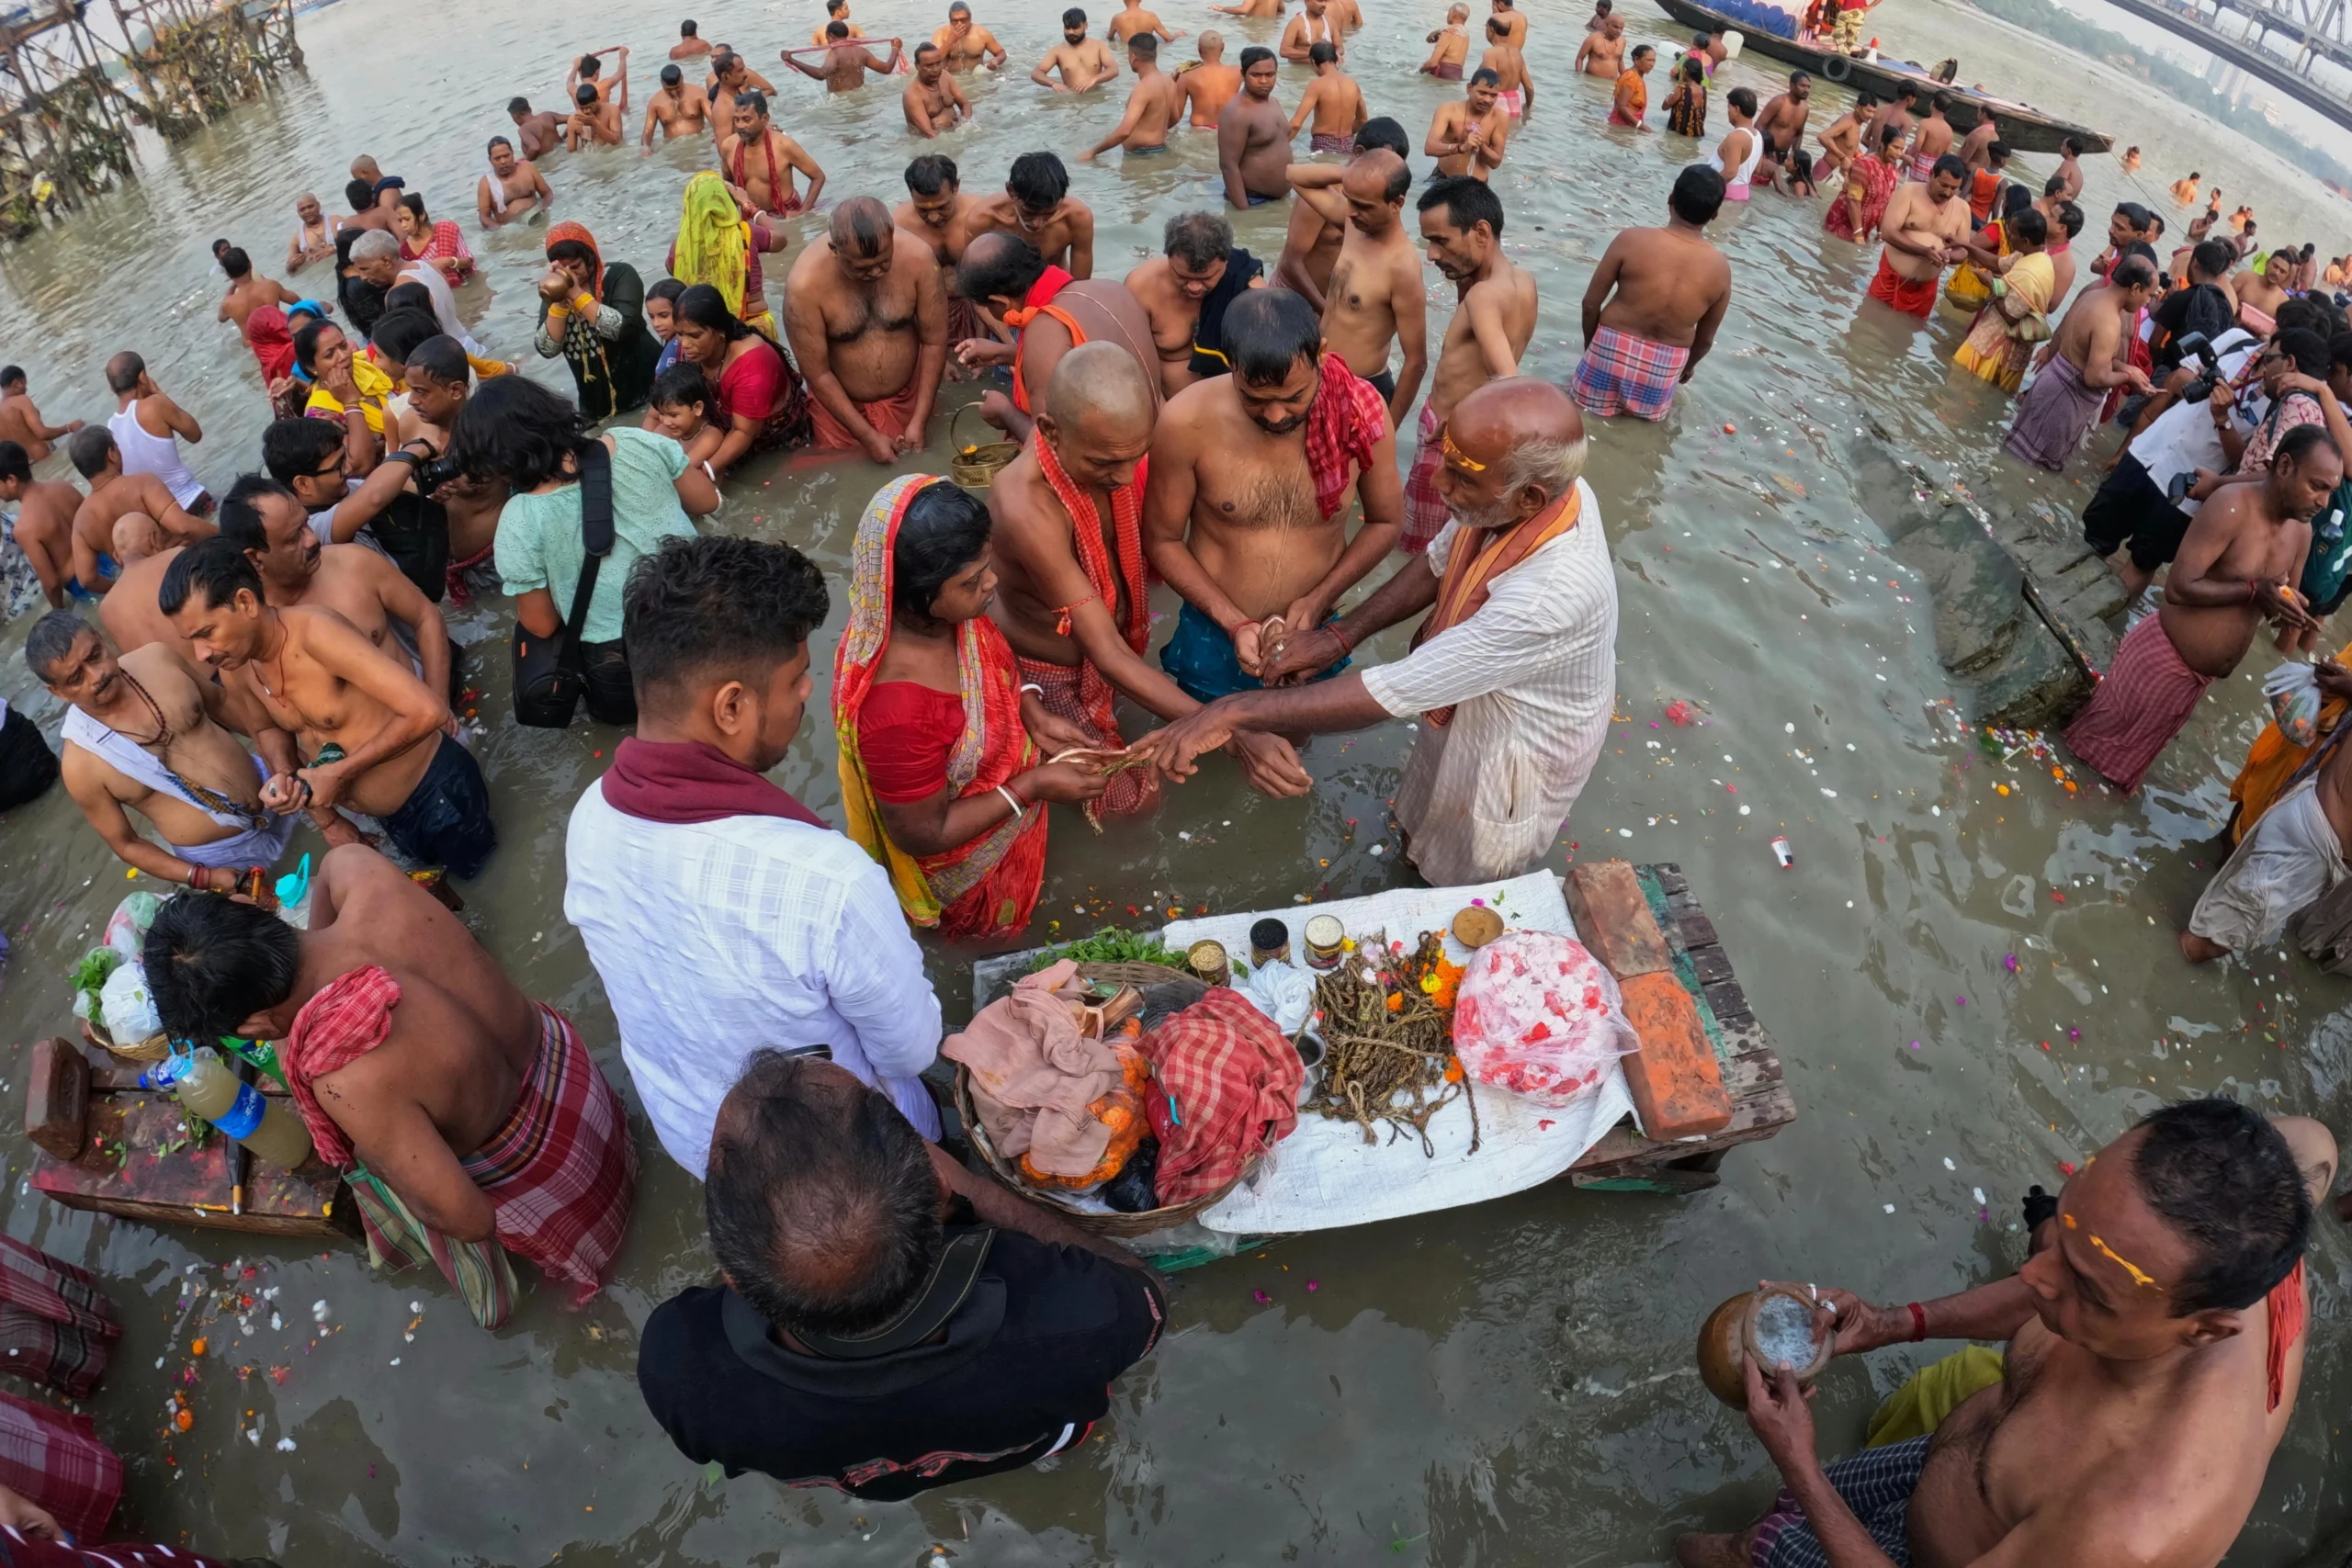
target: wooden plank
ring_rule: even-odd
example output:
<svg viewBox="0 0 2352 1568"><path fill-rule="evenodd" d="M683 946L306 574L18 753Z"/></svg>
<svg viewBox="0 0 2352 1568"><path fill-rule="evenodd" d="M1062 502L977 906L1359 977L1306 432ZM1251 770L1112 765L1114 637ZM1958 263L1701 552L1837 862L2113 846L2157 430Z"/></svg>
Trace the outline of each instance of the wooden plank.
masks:
<svg viewBox="0 0 2352 1568"><path fill-rule="evenodd" d="M90 1103L90 1140L78 1158L69 1163L40 1155L30 1185L65 1206L154 1223L186 1224L263 1234L315 1236L356 1235L356 1214L337 1174L295 1176L251 1160L243 1213L236 1212L237 1145L217 1133L200 1148L171 1147L186 1135L177 1102L163 1096L136 1091L97 1097Z"/></svg>

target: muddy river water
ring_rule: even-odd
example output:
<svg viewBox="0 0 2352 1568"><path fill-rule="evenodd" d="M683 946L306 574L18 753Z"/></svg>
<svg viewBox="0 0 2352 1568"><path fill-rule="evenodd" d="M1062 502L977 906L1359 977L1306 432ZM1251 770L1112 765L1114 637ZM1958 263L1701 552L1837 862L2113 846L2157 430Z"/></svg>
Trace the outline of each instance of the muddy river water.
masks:
<svg viewBox="0 0 2352 1568"><path fill-rule="evenodd" d="M639 1129L647 1175L616 1281L583 1315L533 1293L503 1333L480 1333L439 1278L371 1279L359 1253L94 1220L27 1194L23 1140L4 1139L7 1230L99 1272L130 1326L93 1411L130 1470L123 1530L288 1563L871 1564L1152 1562L1660 1562L1674 1529L1742 1522L1770 1496L1771 1469L1741 1421L1702 1390L1690 1342L1709 1307L1762 1275L1838 1282L1894 1302L1960 1289L2015 1266L2017 1200L2163 1100L2215 1090L2352 1124L2352 996L2298 959L2190 972L2172 937L2211 867L2229 777L2255 728L2260 660L2216 691L2137 801L1996 763L1954 736L1918 582L1883 555L1884 525L1917 501L1900 464L2064 525L2089 494L2083 474L2027 476L1996 451L2003 400L1945 366L1962 326L1854 315L1873 256L1820 233L1817 209L1764 194L1717 225L1738 289L1723 337L1668 423L1600 428L1589 469L1620 569L1619 726L1549 864L1599 853L1682 864L1781 1050L1803 1118L1777 1139L1734 1153L1716 1190L1679 1199L1546 1189L1481 1207L1295 1240L1179 1276L1165 1342L1120 1384L1096 1440L1049 1467L884 1506L705 1477L647 1417L633 1381L637 1327L664 1296L710 1276L698 1190ZM569 53L625 40L640 101L674 35L673 13L594 0L565 6L345 0L301 20L310 69L185 147L148 156L141 182L0 259L0 339L52 418L108 412L98 367L130 346L208 426L193 462L217 491L254 459L265 409L253 360L214 314L210 239L229 235L277 273L300 189L334 196L363 150L467 227L481 146L514 92L554 104ZM1212 765L1151 823L1099 838L1057 819L1040 916L1071 935L1136 910L1254 908L1376 889L1404 875L1384 814L1409 736L1396 728L1312 745L1313 796L1272 804ZM2140 144L2145 168L2089 161L2091 221L2196 166L2257 207L2266 233L2343 250L2352 217L2304 175L2132 79L1943 0L1896 0L1872 25L1894 48ZM1499 174L1512 258L1540 278L1544 311L1527 368L1565 380L1588 271L1616 228L1657 220L1688 141L1602 130L1606 85L1566 76L1586 6L1530 4L1539 106ZM604 994L560 909L564 816L609 756L613 731L519 732L506 716L503 605L462 612L503 849L469 897L474 929L528 991L571 1010L610 1073L626 1083ZM28 1043L65 1023L64 972L130 885L61 791L0 822L0 915L14 948L0 993L0 1040ZM2315 1341L2297 1416L2233 1562L2285 1565L2352 1508L2342 1436L2352 1248L2330 1221L2314 1255ZM1117 115L1115 102L1052 97L1024 82L1057 6L981 6L1020 69L978 85L978 123L940 143L984 192L1023 150L1085 146ZM701 142L551 159L559 209L653 277ZM714 525L792 540L835 575L835 615L820 642L820 694L844 606L840 573L876 468L852 460L752 468ZM1216 200L1211 136L1148 166L1072 165L1111 277L1154 252L1164 217ZM776 114L829 170L829 191L899 197L911 141L888 87L831 102L794 77ZM1372 105L1419 136L1448 88L1413 74L1441 6L1374 0L1349 59ZM527 358L538 229L474 238L484 275L459 299L496 353ZM1893 1351L1833 1371L1819 1404L1825 1450L1840 1452L1915 1360ZM768 62L822 18L743 0L698 0L702 31ZM818 717L777 776L822 812L835 807L831 727ZM0 632L0 689L54 728L57 710L21 669L24 615ZM204 1330L184 1299L227 1280L280 1297ZM930 0L857 0L867 33L929 32ZM935 953L933 973L960 1017L969 953ZM1239 217L1241 242L1272 257L1282 215ZM1161 0L1168 24L1195 32L1213 19L1197 0ZM176 1387L196 1411L192 1430L165 1438L164 1399ZM1675 33L1643 0L1625 0L1636 39ZM1718 83L1769 89L1769 62L1747 61ZM23 1055L0 1055L0 1099L22 1093ZM1266 43L1276 24L1213 18ZM944 464L944 421L921 467ZM1681 698L1704 722L1664 722Z"/></svg>

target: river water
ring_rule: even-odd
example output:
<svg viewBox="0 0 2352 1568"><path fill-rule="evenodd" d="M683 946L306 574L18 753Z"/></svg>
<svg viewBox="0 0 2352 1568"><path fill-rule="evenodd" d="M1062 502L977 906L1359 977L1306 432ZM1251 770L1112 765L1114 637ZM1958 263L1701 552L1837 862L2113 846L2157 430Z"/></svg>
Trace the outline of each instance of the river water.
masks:
<svg viewBox="0 0 2352 1568"><path fill-rule="evenodd" d="M502 1334L480 1333L438 1278L371 1280L359 1255L85 1217L25 1193L26 1145L6 1140L7 1230L99 1272L130 1325L94 1414L130 1472L122 1530L288 1562L707 1564L985 1562L1660 1562L1676 1529L1736 1527L1770 1497L1772 1472L1743 1424L1702 1392L1690 1347L1706 1310L1762 1275L1837 1282L1900 1302L1998 1276L2018 1258L2016 1201L2164 1100L2212 1090L2352 1123L2352 1020L2342 984L2272 953L2244 968L2187 970L2172 936L2210 869L2228 779L2255 728L2260 660L2215 692L2136 802L1996 764L1953 736L1918 583L1883 554L1883 525L1916 501L1901 464L2062 525L2089 494L2083 477L2027 475L1996 452L2002 400L1946 369L1955 321L1918 332L1853 310L1875 258L1819 233L1816 209L1764 194L1717 225L1739 290L1721 340L1668 423L1600 428L1589 470L1621 570L1620 727L1551 863L1598 853L1682 863L1782 1053L1803 1119L1728 1159L1720 1189L1679 1200L1546 1189L1474 1209L1294 1240L1178 1277L1167 1340L1121 1383L1096 1440L1050 1467L886 1507L704 1477L647 1417L632 1381L636 1331L654 1303L711 1273L695 1187L644 1136L645 1181L616 1280L582 1316L533 1293ZM641 100L672 39L670 13L582 0L565 35L513 5L348 0L301 20L310 69L180 150L149 153L141 182L0 259L0 337L52 418L108 412L98 367L128 346L208 425L194 464L217 491L255 457L264 407L252 358L214 319L209 240L231 236L276 273L299 189L334 197L361 151L467 224L481 147L514 92L554 104L569 52L628 40ZM1396 727L1312 745L1313 797L1266 803L1213 766L1148 826L1099 837L1057 819L1041 915L1068 935L1174 908L1251 908L1377 889L1402 874L1383 813L1409 737ZM2267 233L2345 250L2352 214L2267 153L2133 81L1942 0L1899 0L1872 23L1886 44L2139 143L2142 172L2094 158L2084 204L2093 220L2196 166L2256 204ZM1540 277L1545 305L1528 369L1566 379L1585 276L1616 228L1657 220L1687 141L1602 130L1606 85L1566 77L1586 7L1545 0L1530 9L1540 105L1499 175L1513 258ZM505 843L469 897L474 929L528 991L571 1010L618 1082L610 1011L560 904L562 822L616 736L518 732L506 718L501 609L456 615L492 728L479 740ZM64 971L130 885L61 792L0 823L0 916L16 948L0 998L4 1038L28 1043L65 1023ZM2350 1508L2340 1434L2352 1250L2331 1220L2314 1254L2315 1339L2300 1410L2233 1562L2286 1564ZM1017 152L1089 144L1118 107L1046 96L1019 78L1051 37L1048 6L987 15L1024 69L978 87L978 124L941 142L985 192ZM699 144L551 159L559 209L653 277ZM794 541L837 582L878 470L842 461L753 467L717 525ZM832 101L789 79L776 117L830 171L830 191L899 197L910 142L888 88ZM1154 251L1164 217L1216 199L1210 137L1146 168L1073 165L1100 224L1097 272L1114 277ZM1375 0L1349 60L1372 105L1419 135L1448 89L1412 73L1440 7ZM473 239L485 276L459 299L496 352L527 356L537 228ZM1891 1351L1832 1372L1818 1406L1826 1450L1845 1449L1914 1360ZM198 1359L182 1282L223 1280L280 1292L283 1328L215 1321ZM820 18L722 0L695 12L705 33L769 60ZM836 805L830 727L818 718L777 776L821 811ZM56 720L17 658L28 615L0 631L0 691ZM928 31L933 6L858 0L868 33ZM959 1017L967 954L934 955L933 971ZM1238 219L1242 242L1272 258L1280 214ZM1169 25L1197 30L1211 19L1196 0L1162 0ZM1767 62L1733 62L1718 83L1769 90ZM1639 39L1674 34L1641 0L1624 0ZM165 1437L168 1390L193 1405L193 1429ZM1271 42L1276 25L1220 19L1227 35ZM1676 698L1699 705L1700 727L1662 720Z"/></svg>

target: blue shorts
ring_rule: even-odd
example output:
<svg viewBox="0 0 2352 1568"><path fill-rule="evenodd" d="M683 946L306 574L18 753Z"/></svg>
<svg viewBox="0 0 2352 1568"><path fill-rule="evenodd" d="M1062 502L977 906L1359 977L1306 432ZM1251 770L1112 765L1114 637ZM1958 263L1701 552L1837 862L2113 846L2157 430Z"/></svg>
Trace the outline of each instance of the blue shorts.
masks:
<svg viewBox="0 0 2352 1568"><path fill-rule="evenodd" d="M485 782L475 758L457 741L436 731L436 753L407 799L398 809L379 818L391 844L404 855L424 866L440 866L465 881L478 876L496 845L496 831L491 818Z"/></svg>
<svg viewBox="0 0 2352 1568"><path fill-rule="evenodd" d="M77 578L69 578L64 586L68 597L77 603L95 603L101 597L101 593L83 585ZM120 576L121 568L110 555L101 552L96 558L101 578L110 586Z"/></svg>
<svg viewBox="0 0 2352 1568"><path fill-rule="evenodd" d="M1125 152L1127 156L1148 155L1164 153L1172 151L1170 144L1164 142L1158 145L1144 147L1125 147Z"/></svg>
<svg viewBox="0 0 2352 1568"><path fill-rule="evenodd" d="M1159 653L1163 669L1187 695L1205 704L1234 693L1264 689L1261 681L1240 669L1231 638L1211 618L1188 602L1182 605L1175 628ZM1352 659L1345 657L1311 679L1310 683L1333 677L1348 668Z"/></svg>
<svg viewBox="0 0 2352 1568"><path fill-rule="evenodd" d="M1279 200L1279 197L1266 196L1252 192L1245 192L1248 206L1252 209Z"/></svg>

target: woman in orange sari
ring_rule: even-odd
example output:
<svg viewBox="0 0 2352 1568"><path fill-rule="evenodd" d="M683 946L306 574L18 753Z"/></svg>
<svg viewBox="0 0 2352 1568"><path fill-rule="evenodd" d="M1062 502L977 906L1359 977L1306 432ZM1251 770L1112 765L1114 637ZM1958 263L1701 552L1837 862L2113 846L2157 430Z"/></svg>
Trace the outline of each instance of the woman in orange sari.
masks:
<svg viewBox="0 0 2352 1568"><path fill-rule="evenodd" d="M1046 756L1092 746L1082 729L1046 712L1033 691L1023 690L1011 646L986 613L996 591L987 507L970 493L933 475L896 478L874 496L859 526L854 554L850 617L837 651L832 694L846 831L887 869L909 921L960 941L1009 935L1027 926L1041 889L1046 837L1046 801L1088 801L1101 795L1105 776L1076 761L1046 761Z"/></svg>
<svg viewBox="0 0 2352 1568"><path fill-rule="evenodd" d="M2231 825L2233 842L2242 843L2293 779L2326 736L2332 733L2352 705L2352 645L2347 645L2334 660L2319 660L2315 670L2323 696L2312 743L2300 746L2290 740L2275 721L2266 725L2251 746L2229 795L2237 807Z"/></svg>

